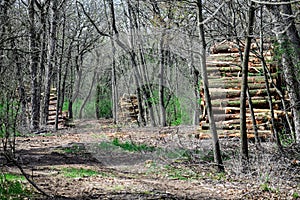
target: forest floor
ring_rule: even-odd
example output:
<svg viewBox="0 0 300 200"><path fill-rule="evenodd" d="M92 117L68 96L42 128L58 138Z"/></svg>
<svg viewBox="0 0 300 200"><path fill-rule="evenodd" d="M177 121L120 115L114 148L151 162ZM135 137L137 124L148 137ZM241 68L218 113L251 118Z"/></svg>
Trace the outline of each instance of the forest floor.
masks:
<svg viewBox="0 0 300 200"><path fill-rule="evenodd" d="M51 133L18 137L16 141L16 151L21 165L37 185L46 193L55 197L44 197L35 192L27 199L295 199L300 198L300 166L293 160L300 160L300 147L295 145L285 149L284 153L278 153L275 144L270 142L263 142L261 150L256 150L255 145L251 143L249 145L251 158L247 169L241 167L239 155L239 139L220 139L226 173L218 173L216 166L212 163L213 155L211 145L211 140L199 140L194 136L200 131L191 126L184 126L164 128L143 128L119 126L111 124L110 120L77 121L74 128L66 129ZM20 173L19 169L7 163L1 170L6 173ZM5 160L0 157L0 163Z"/></svg>

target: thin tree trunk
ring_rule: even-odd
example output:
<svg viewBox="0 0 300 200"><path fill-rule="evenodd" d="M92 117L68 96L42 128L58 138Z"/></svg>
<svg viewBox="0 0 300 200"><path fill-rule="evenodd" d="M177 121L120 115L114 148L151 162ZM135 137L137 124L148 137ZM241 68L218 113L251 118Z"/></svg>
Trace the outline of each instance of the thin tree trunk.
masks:
<svg viewBox="0 0 300 200"><path fill-rule="evenodd" d="M206 66L206 46L204 30L204 25L202 24L203 20L202 7L202 0L197 0L198 12L198 25L199 29L200 49L200 65L203 82L203 84L205 99L208 115L210 126L210 130L212 135L212 139L214 154L214 159L217 164L218 168L218 170L222 172L225 171L222 160L220 146L217 131L213 112L212 107L210 95L209 91L208 78Z"/></svg>
<svg viewBox="0 0 300 200"><path fill-rule="evenodd" d="M112 110L113 122L115 125L118 121L118 94L117 85L116 66L116 51L115 42L113 38L114 34L114 29L112 25L114 23L114 17L111 12L111 14L110 19L107 12L106 5L104 6L105 14L110 28L110 32L111 38L110 36L111 48L112 57L111 72L111 90L112 106Z"/></svg>
<svg viewBox="0 0 300 200"><path fill-rule="evenodd" d="M274 139L275 138L277 146L280 149L282 149L282 147L278 132L277 127L277 125L275 121L274 112L272 101L272 97L270 92L270 88L268 78L268 72L266 63L264 57L264 52L263 44L264 46L263 23L263 7L261 7L260 14L261 19L260 22L260 50L261 64L263 67L263 69L265 81L267 93L269 105L271 117L271 127L270 127L273 134Z"/></svg>
<svg viewBox="0 0 300 200"><path fill-rule="evenodd" d="M51 21L50 34L49 38L48 51L49 52L48 59L48 65L46 69L45 82L45 88L43 112L43 117L42 122L43 124L47 124L49 112L49 103L51 86L53 75L53 70L55 63L56 50L57 40L56 34L57 30L57 22L58 18L57 7L57 0L52 0L51 2L50 0L51 12L51 18L50 16Z"/></svg>
<svg viewBox="0 0 300 200"><path fill-rule="evenodd" d="M79 115L79 119L82 119L83 115L83 110L91 95L93 87L94 87L95 81L97 76L97 72L95 69L92 81L88 94L84 100L84 101L81 106L80 108Z"/></svg>
<svg viewBox="0 0 300 200"><path fill-rule="evenodd" d="M59 62L57 65L57 82L56 86L57 90L57 103L56 108L55 125L55 129L57 132L59 123L59 118L62 112L61 107L62 101L61 103L62 95L61 88L62 74L61 76L62 70L62 66L64 53L65 43L65 36L66 16L67 15L63 14L63 28L62 26L63 31L62 36L61 53Z"/></svg>
<svg viewBox="0 0 300 200"><path fill-rule="evenodd" d="M247 91L246 92L249 104L249 108L251 115L251 119L253 127L254 134L255 138L256 147L259 148L260 148L260 138L259 140L257 125L254 111L251 95L249 87L247 87ZM240 58L242 62L244 58L242 50L241 49L240 42L237 38L237 42L239 47L238 51L239 49ZM247 79L247 83L248 85L248 81Z"/></svg>
<svg viewBox="0 0 300 200"><path fill-rule="evenodd" d="M67 61L66 61L64 74L62 80L63 81L62 84L61 101L60 106L61 104L60 110L62 111L64 103L65 103L66 89L66 84L67 78L69 75L69 70L71 59L73 40L72 40L70 44L69 44L67 56Z"/></svg>
<svg viewBox="0 0 300 200"><path fill-rule="evenodd" d="M46 1L47 4L42 4L41 8L40 9L40 17L41 29L39 35L40 33L40 54L39 65L40 69L39 78L40 85L39 88L40 92L38 93L41 93L44 81L46 59L47 59L47 48L46 50L47 44L47 22L48 10L50 1ZM43 119L44 115L43 110L44 110L44 106L43 104L41 105L40 106L40 117L41 115L40 123L42 123L42 125L45 121ZM42 100L43 95L39 98ZM41 104L41 100L40 103Z"/></svg>
<svg viewBox="0 0 300 200"><path fill-rule="evenodd" d="M100 111L100 101L101 91L101 87L99 83L99 80L97 81L98 83L96 87L96 95L95 104L96 118L99 120L101 118Z"/></svg>
<svg viewBox="0 0 300 200"><path fill-rule="evenodd" d="M144 58L144 54L142 49L143 49L142 45L141 44L139 48L141 63L141 69L144 85L143 83L142 90L143 90L142 93L143 93L146 104L147 107L149 112L150 118L150 122L152 127L156 127L156 122L154 113L153 104L150 99L153 97L153 93L152 89L150 85L150 83L147 76L146 66L146 62Z"/></svg>
<svg viewBox="0 0 300 200"><path fill-rule="evenodd" d="M160 43L160 63L159 82L159 97L160 115L160 123L162 127L167 126L166 118L166 114L165 97L164 85L165 81L165 72L166 58L164 46L166 34L165 35L165 30L163 30Z"/></svg>
<svg viewBox="0 0 300 200"><path fill-rule="evenodd" d="M39 91L38 78L38 54L39 52L37 48L36 39L35 15L35 10L34 8L35 4L35 0L30 0L28 3L28 9L30 25L29 26L29 39L30 59L30 65L31 85L31 128L34 132L35 131L39 129L40 110L39 105L39 100L40 102L38 91Z"/></svg>
<svg viewBox="0 0 300 200"><path fill-rule="evenodd" d="M143 44L141 44L142 39L143 39L140 33L140 21L139 12L135 11L139 9L139 1L137 1L135 5L137 9L134 9L133 9L131 4L130 5L130 13L132 17L132 27L133 25L132 31L133 29L138 44L136 45L138 46L137 50L139 55L139 59L137 58L140 64L139 65L139 71L141 75L141 91L143 98L144 102L146 105L149 112L151 126L154 127L156 126L156 122L154 114L154 112L152 104L149 100L153 95L152 89L150 85L149 80L147 76L146 65L146 61L144 57ZM133 3L135 2L129 2L128 0L128 3ZM147 122L146 118L145 121Z"/></svg>
<svg viewBox="0 0 300 200"><path fill-rule="evenodd" d="M117 118L118 108L118 98L117 85L116 68L116 57L115 59L116 53L116 49L114 40L111 37L112 55L112 62L111 75L111 79L112 97L112 108L113 120L114 124L116 124L118 120Z"/></svg>
<svg viewBox="0 0 300 200"><path fill-rule="evenodd" d="M249 159L248 146L247 130L246 123L246 101L248 86L248 66L250 50L253 31L253 27L255 16L255 3L251 2L250 9L249 7L247 34L245 43L244 56L242 64L242 81L240 99L240 123L241 151L242 159L243 161L247 161Z"/></svg>
<svg viewBox="0 0 300 200"><path fill-rule="evenodd" d="M68 96L68 116L69 120L73 120L73 95L74 76L75 76L74 73L73 65L72 64L70 71L71 80L70 85L70 90Z"/></svg>
<svg viewBox="0 0 300 200"><path fill-rule="evenodd" d="M140 81L142 80L141 77L139 69L137 60L137 56L134 49L135 43L134 23L132 15L132 6L129 0L127 0L128 9L129 15L129 21L130 27L129 25L130 31L129 29L130 35L129 33L130 48L129 52L132 66L134 70L134 77L135 83L137 90L138 105L139 113L139 119L138 124L144 126L146 125L145 114L142 102L143 98ZM119 34L117 32L115 21L115 18L113 2L110 3L111 11L114 20L112 20L113 22L113 27L112 25L115 34Z"/></svg>
<svg viewBox="0 0 300 200"><path fill-rule="evenodd" d="M199 126L200 120L200 114L201 110L200 105L200 99L201 101L200 92L199 77L200 73L195 67L194 59L193 46L192 38L188 38L191 40L189 40L190 50L189 48L190 54L190 63L191 75L193 76L194 94L194 112L193 123L195 126Z"/></svg>
<svg viewBox="0 0 300 200"><path fill-rule="evenodd" d="M247 90L247 96L249 104L249 108L251 115L251 119L254 133L255 139L255 143L257 148L261 147L260 146L260 140L258 135L258 131L255 115L253 106L252 102L252 98L248 87Z"/></svg>

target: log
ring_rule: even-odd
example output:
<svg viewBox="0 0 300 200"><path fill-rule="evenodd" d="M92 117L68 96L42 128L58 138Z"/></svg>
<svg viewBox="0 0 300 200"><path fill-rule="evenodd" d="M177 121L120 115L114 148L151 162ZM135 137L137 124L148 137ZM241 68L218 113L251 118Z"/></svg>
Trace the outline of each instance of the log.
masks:
<svg viewBox="0 0 300 200"><path fill-rule="evenodd" d="M222 44L219 44L215 45L210 48L210 52L213 54L228 53L237 53L239 52L239 48L238 45L237 45L232 42L226 42Z"/></svg>
<svg viewBox="0 0 300 200"><path fill-rule="evenodd" d="M56 116L57 115L49 115L48 117L48 121L55 120ZM63 119L63 118L60 114L58 117L59 119Z"/></svg>
<svg viewBox="0 0 300 200"><path fill-rule="evenodd" d="M54 125L55 124L55 120L48 120L47 123L47 125ZM64 122L64 120L63 119L59 119L58 122L59 124Z"/></svg>
<svg viewBox="0 0 300 200"><path fill-rule="evenodd" d="M215 64L209 63L211 64L207 66L207 72L209 73L218 71L216 72L241 72L241 66L231 65L227 63L226 62L225 66L220 66L220 64ZM249 68L249 73L257 73L262 74L263 72L263 66L262 68L261 64L252 64ZM271 73L275 73L276 72L276 68L274 67L270 67L269 69Z"/></svg>
<svg viewBox="0 0 300 200"><path fill-rule="evenodd" d="M121 102L120 105L121 107L126 108L138 107L138 106L135 102L131 103L133 102Z"/></svg>
<svg viewBox="0 0 300 200"><path fill-rule="evenodd" d="M212 106L216 107L220 106L229 107L239 107L240 105L240 100L234 100L224 99L222 100L218 99L216 100L212 100ZM252 104L254 108L264 108L268 107L268 100L266 99L262 99L256 100L258 99L252 99ZM273 100L272 103L275 104L279 104L282 102L279 100ZM247 101L247 106L249 106L248 102ZM265 97L260 97L263 98L267 98Z"/></svg>
<svg viewBox="0 0 300 200"><path fill-rule="evenodd" d="M240 114L238 113L236 114L215 114L214 117L216 122L223 121L231 120L240 119ZM266 122L271 119L271 116L269 115L264 114L266 113L254 113L255 116L257 121L260 121L260 123L265 122ZM250 119L251 115L251 113L246 113L246 117ZM276 115L275 118L276 120Z"/></svg>
<svg viewBox="0 0 300 200"><path fill-rule="evenodd" d="M240 130L240 123L230 123L228 122L233 120L229 120L227 121L222 121L216 122L216 126L218 130ZM210 124L206 122L201 122L200 126L202 130L209 130L210 126ZM261 123L257 126L258 130L263 130L270 129L266 123ZM251 120L250 118L245 122L247 123L246 128L247 126L247 130L253 130L253 125Z"/></svg>
<svg viewBox="0 0 300 200"><path fill-rule="evenodd" d="M209 77L209 79L211 82L215 82L230 83L240 83L241 81L241 77ZM248 77L248 83L264 83L265 81L265 80L264 76L256 76L254 77ZM279 76L275 73L274 73L272 74L271 74L274 81L276 81L276 78Z"/></svg>
<svg viewBox="0 0 300 200"><path fill-rule="evenodd" d="M223 97L230 98L239 97L240 95L240 90L236 89L232 89L214 88L210 88L211 96L212 99L225 98ZM251 97L258 96L263 96L263 97L267 96L267 90L265 89L252 89L254 90L249 90ZM270 94L276 94L276 92L275 88L270 88Z"/></svg>
<svg viewBox="0 0 300 200"><path fill-rule="evenodd" d="M51 100L53 101L49 101L49 106L52 105L56 105L57 104L57 100Z"/></svg>
<svg viewBox="0 0 300 200"><path fill-rule="evenodd" d="M209 85L211 89L212 88L217 88L234 89L240 89L241 87L241 83L224 82L223 83L220 81L210 81ZM265 83L250 83L249 82L248 87L250 90L257 89L262 89L266 88L266 87Z"/></svg>
<svg viewBox="0 0 300 200"><path fill-rule="evenodd" d="M56 111L56 106L54 105L49 105L49 106L48 110L51 111Z"/></svg>
<svg viewBox="0 0 300 200"><path fill-rule="evenodd" d="M57 100L57 96L53 95L55 94L50 94L49 102L50 101Z"/></svg>
<svg viewBox="0 0 300 200"><path fill-rule="evenodd" d="M238 130L219 130L218 133L219 138L230 138L235 137L239 138L240 136L240 134ZM209 130L201 130L201 132L200 133L195 135L196 138L203 139L209 139L211 138L211 134ZM268 138L272 136L272 134L270 130L259 130L258 133L259 138ZM252 130L247 132L247 138L250 139L255 138L254 133Z"/></svg>

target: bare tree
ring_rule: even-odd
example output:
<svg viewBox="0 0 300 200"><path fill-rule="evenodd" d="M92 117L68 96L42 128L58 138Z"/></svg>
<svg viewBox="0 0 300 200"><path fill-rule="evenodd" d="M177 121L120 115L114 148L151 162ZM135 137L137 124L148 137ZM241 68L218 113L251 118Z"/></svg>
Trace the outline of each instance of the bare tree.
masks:
<svg viewBox="0 0 300 200"><path fill-rule="evenodd" d="M282 66L284 77L286 84L291 106L293 112L294 130L290 130L294 132L294 140L299 142L300 138L300 90L299 73L300 49L300 38L299 33L296 28L292 9L291 4L275 5L269 4L271 5L267 5L267 8L272 15L276 22L275 26L275 30L276 37L282 51L282 56L281 54L282 62Z"/></svg>
<svg viewBox="0 0 300 200"><path fill-rule="evenodd" d="M203 13L202 15L203 9L202 0L197 0L198 14L198 22L199 32L200 46L201 44L200 51L200 65L204 92L206 105L210 124L210 128L212 136L212 140L214 153L214 159L217 164L219 172L220 171L225 171L222 160L220 146L217 131L213 113L210 95L209 90L209 85L207 72L206 65L206 44L205 40L203 18Z"/></svg>
<svg viewBox="0 0 300 200"><path fill-rule="evenodd" d="M247 160L249 159L248 146L247 129L246 124L246 102L248 86L248 66L250 51L251 45L251 41L253 37L253 28L255 16L255 3L251 2L248 13L248 23L246 39L245 43L244 56L242 64L242 82L240 100L240 126L241 148L241 152L242 160Z"/></svg>
<svg viewBox="0 0 300 200"><path fill-rule="evenodd" d="M35 0L29 0L28 2L28 6L29 28L29 40L30 60L30 64L31 86L31 130L35 130L39 129L40 111L39 103L40 101L39 87L38 80L38 68L39 56L39 52L37 44L36 22Z"/></svg>

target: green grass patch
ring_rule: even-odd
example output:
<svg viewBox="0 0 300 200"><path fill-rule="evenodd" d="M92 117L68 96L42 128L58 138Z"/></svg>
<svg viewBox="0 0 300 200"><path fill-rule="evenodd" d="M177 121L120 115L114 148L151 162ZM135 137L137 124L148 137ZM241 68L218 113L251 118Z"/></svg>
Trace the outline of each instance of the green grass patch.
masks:
<svg viewBox="0 0 300 200"><path fill-rule="evenodd" d="M24 176L15 174L8 173L4 173L6 174L3 174L5 180L10 181L25 181L26 179Z"/></svg>
<svg viewBox="0 0 300 200"><path fill-rule="evenodd" d="M260 185L261 190L265 192L272 192L273 190L274 189L270 187L268 183L264 183Z"/></svg>
<svg viewBox="0 0 300 200"><path fill-rule="evenodd" d="M31 191L27 188L26 187L22 181L25 181L25 177L23 176L7 173L3 174L0 174L0 199L3 200L8 200L13 199L17 200L18 199L23 199L30 196L32 193L32 191Z"/></svg>
<svg viewBox="0 0 300 200"><path fill-rule="evenodd" d="M118 138L114 138L112 142L111 143L115 146L119 147L127 151L134 152L151 151L151 152L155 150L155 147L146 145L147 144L136 144L133 142L132 141L120 142Z"/></svg>
<svg viewBox="0 0 300 200"><path fill-rule="evenodd" d="M89 169L79 168L63 168L62 170L63 176L70 178L79 178L95 176L99 175L104 176L108 176L104 173L101 173L97 171Z"/></svg>
<svg viewBox="0 0 300 200"><path fill-rule="evenodd" d="M296 199L300 198L300 194L296 192L295 191L292 195L293 198Z"/></svg>

